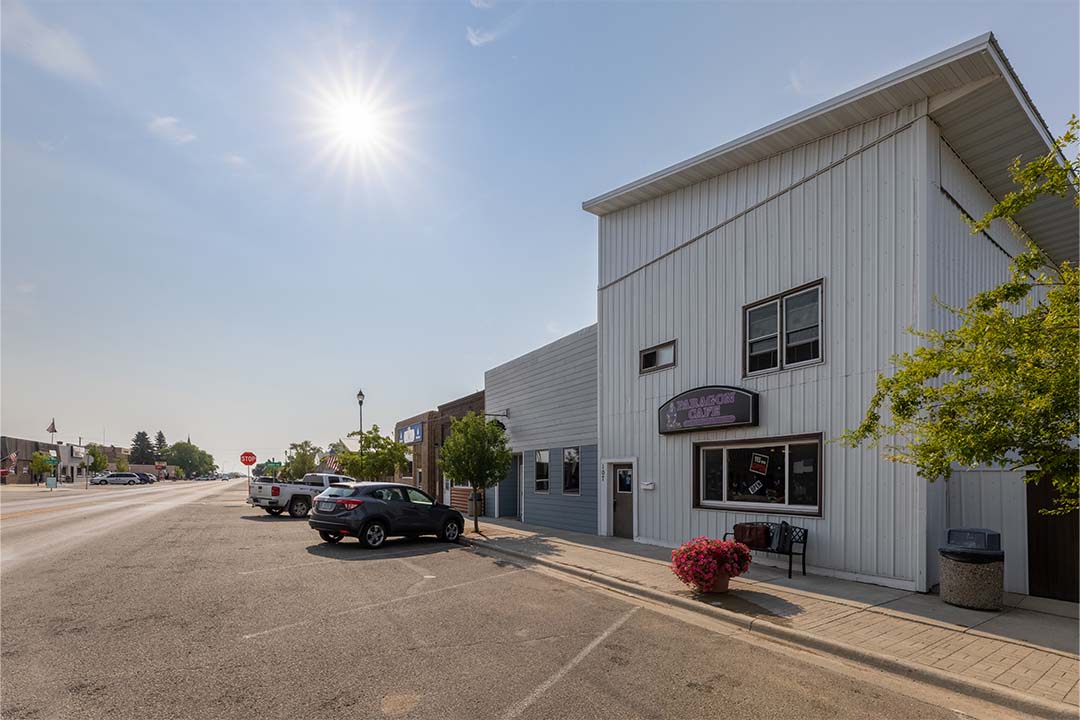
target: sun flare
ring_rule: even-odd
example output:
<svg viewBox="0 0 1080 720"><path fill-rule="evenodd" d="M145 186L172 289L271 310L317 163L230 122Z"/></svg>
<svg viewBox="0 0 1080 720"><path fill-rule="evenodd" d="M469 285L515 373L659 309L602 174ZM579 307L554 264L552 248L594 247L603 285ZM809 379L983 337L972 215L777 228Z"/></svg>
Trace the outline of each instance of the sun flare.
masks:
<svg viewBox="0 0 1080 720"><path fill-rule="evenodd" d="M343 98L329 105L325 120L330 136L337 145L351 152L361 152L380 145L383 129L377 109L363 100L351 98Z"/></svg>

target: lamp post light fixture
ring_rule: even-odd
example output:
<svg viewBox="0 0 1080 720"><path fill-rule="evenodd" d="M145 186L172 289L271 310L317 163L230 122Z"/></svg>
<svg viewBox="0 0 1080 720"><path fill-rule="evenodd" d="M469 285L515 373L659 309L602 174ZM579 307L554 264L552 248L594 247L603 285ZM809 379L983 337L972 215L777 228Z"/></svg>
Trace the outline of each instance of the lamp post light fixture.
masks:
<svg viewBox="0 0 1080 720"><path fill-rule="evenodd" d="M364 444L363 427L363 404L365 396L361 388L356 394L356 398L359 406L360 432L360 452L363 453Z"/></svg>

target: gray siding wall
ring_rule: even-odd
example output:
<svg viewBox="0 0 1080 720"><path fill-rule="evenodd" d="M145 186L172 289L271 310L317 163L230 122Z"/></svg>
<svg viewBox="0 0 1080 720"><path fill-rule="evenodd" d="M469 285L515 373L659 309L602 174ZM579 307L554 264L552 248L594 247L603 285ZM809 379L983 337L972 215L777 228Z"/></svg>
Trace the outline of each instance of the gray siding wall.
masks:
<svg viewBox="0 0 1080 720"><path fill-rule="evenodd" d="M519 457L515 455L507 472L506 479L500 482L497 486L485 489L485 516L494 517L515 517L517 513L517 485L519 474Z"/></svg>
<svg viewBox="0 0 1080 720"><path fill-rule="evenodd" d="M525 523L595 534L597 530L597 481L598 453L596 445L580 445L580 495L567 495L563 493L563 447L536 447L524 452L525 472ZM550 469L549 474L549 491L545 493L536 493L535 450L549 450Z"/></svg>

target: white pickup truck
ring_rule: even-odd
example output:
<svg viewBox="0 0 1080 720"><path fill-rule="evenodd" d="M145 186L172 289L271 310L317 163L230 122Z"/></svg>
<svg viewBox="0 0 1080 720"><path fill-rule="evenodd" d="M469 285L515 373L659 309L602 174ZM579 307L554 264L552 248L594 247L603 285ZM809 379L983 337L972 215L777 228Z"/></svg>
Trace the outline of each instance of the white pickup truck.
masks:
<svg viewBox="0 0 1080 720"><path fill-rule="evenodd" d="M251 482L247 502L250 506L262 508L271 515L279 515L287 509L291 517L299 518L307 516L312 506L314 498L333 483L354 482L353 478L341 475L322 473L310 473L296 481L280 481L270 478L258 478Z"/></svg>

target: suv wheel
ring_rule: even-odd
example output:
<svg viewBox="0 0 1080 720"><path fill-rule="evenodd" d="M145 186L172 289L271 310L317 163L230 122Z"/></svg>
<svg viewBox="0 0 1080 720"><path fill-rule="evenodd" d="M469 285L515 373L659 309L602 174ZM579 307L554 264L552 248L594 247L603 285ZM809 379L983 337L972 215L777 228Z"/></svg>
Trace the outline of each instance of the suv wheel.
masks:
<svg viewBox="0 0 1080 720"><path fill-rule="evenodd" d="M301 518L307 516L310 510L310 500L303 497L298 497L293 499L289 506L289 515L295 518Z"/></svg>
<svg viewBox="0 0 1080 720"><path fill-rule="evenodd" d="M265 508L266 512L271 515L277 516L281 515L285 508Z"/></svg>
<svg viewBox="0 0 1080 720"><path fill-rule="evenodd" d="M338 543L343 537L341 533L326 531L319 531L319 535L324 542L332 544Z"/></svg>
<svg viewBox="0 0 1080 720"><path fill-rule="evenodd" d="M360 537L361 542L367 547L374 549L381 547L385 542L387 533L385 524L375 519L366 525Z"/></svg>
<svg viewBox="0 0 1080 720"><path fill-rule="evenodd" d="M136 481L129 479L126 484L129 485L134 485Z"/></svg>
<svg viewBox="0 0 1080 720"><path fill-rule="evenodd" d="M459 521L455 519L449 519L443 526L440 535L440 539L445 542L457 542L461 533L461 526Z"/></svg>

